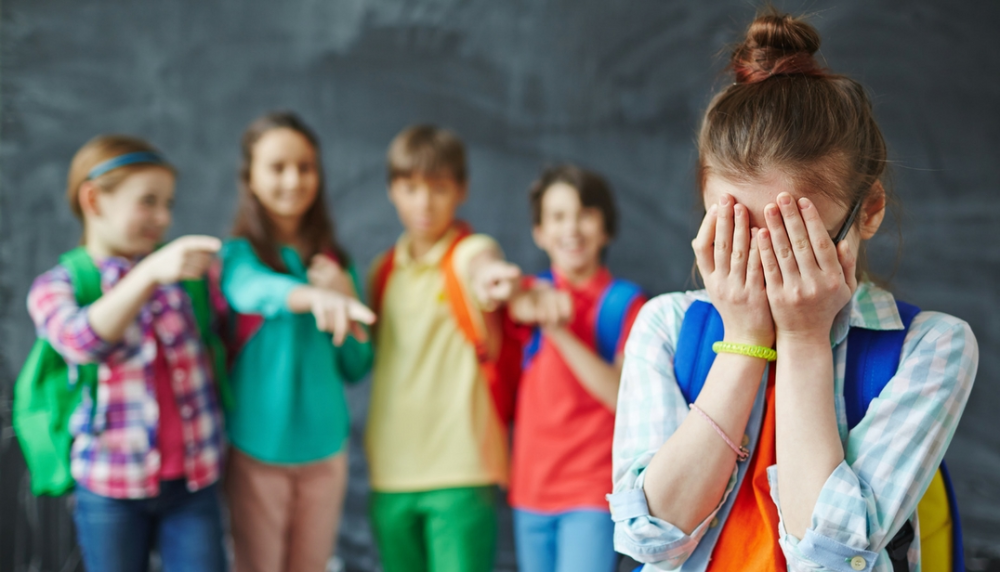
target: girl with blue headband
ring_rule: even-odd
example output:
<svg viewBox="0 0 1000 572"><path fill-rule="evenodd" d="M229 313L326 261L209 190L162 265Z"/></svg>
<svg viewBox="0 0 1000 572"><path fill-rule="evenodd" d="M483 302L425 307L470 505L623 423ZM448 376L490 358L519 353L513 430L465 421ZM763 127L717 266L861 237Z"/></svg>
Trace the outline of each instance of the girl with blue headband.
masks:
<svg viewBox="0 0 1000 572"><path fill-rule="evenodd" d="M70 380L86 386L68 424L73 440L69 463L76 496L74 519L86 569L107 572L146 571L153 546L157 546L165 570L218 572L226 569L218 489L223 453L223 432L212 357L199 330L187 284L200 284L221 245L218 239L208 236L183 236L158 249L172 220L175 171L149 143L132 137L105 134L90 141L79 150L71 163L67 196L72 212L84 223L82 246L62 256L59 264L34 280L27 304L40 338L46 340L68 364ZM32 469L33 484L46 476ZM204 300L225 301L207 291ZM95 292L90 300L81 290Z"/></svg>

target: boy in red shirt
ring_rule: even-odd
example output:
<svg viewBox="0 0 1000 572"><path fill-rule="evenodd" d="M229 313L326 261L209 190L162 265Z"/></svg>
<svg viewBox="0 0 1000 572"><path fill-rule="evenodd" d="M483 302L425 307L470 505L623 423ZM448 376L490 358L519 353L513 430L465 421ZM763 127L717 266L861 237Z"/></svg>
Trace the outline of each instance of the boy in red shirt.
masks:
<svg viewBox="0 0 1000 572"><path fill-rule="evenodd" d="M528 281L529 295L516 297L508 307L514 321L536 325L527 347L516 412L510 493L519 568L522 572L582 571L613 572L617 558L612 544L613 526L605 496L612 491L612 442L623 345L636 315L646 299L637 286L614 278L602 263L603 252L616 232L617 215L610 187L599 175L568 164L545 171L530 191L534 240L549 256L553 269Z"/></svg>

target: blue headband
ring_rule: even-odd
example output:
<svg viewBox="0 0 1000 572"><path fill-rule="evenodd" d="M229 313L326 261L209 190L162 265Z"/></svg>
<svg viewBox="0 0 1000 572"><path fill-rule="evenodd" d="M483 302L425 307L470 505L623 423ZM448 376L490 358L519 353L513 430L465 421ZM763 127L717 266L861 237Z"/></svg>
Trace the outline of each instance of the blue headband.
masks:
<svg viewBox="0 0 1000 572"><path fill-rule="evenodd" d="M87 179L91 180L101 176L111 171L128 165L139 164L148 164L165 165L166 161L158 154L151 152L134 152L115 157L101 163L92 168L88 174Z"/></svg>

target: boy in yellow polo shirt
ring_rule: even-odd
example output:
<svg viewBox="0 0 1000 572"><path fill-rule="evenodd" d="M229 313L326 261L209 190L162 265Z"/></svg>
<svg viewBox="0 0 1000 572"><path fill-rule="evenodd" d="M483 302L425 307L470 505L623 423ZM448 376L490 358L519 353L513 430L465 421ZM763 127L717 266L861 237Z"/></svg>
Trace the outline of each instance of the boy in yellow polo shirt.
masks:
<svg viewBox="0 0 1000 572"><path fill-rule="evenodd" d="M454 133L431 126L413 126L398 134L388 150L389 196L405 229L394 248L374 262L371 277L372 304L380 308L366 446L371 478L371 518L384 572L489 572L492 568L496 541L495 486L508 482L507 436L482 373L476 347L464 335L448 302L443 265L450 264L466 295L473 320L493 324L491 312L514 293L521 270L505 261L496 241L484 235L471 235L454 214L468 194L464 145Z"/></svg>

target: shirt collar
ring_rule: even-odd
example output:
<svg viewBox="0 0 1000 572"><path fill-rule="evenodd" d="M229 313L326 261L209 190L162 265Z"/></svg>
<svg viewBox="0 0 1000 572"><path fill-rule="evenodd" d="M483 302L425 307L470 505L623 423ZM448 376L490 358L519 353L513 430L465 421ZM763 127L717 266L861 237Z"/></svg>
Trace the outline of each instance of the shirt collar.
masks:
<svg viewBox="0 0 1000 572"><path fill-rule="evenodd" d="M604 266L600 266L596 273L581 284L574 284L564 277L558 269L552 266L551 270L554 280L554 284L557 288L571 291L580 294L589 295L595 298L600 295L612 280L612 276L609 270Z"/></svg>
<svg viewBox="0 0 1000 572"><path fill-rule="evenodd" d="M397 241L395 248L394 259L394 264L398 266L406 266L416 264L427 266L438 266L443 258L447 250L458 234L458 228L453 226L433 245L431 249L418 259L414 259L411 253L412 240L409 234L404 232Z"/></svg>
<svg viewBox="0 0 1000 572"><path fill-rule="evenodd" d="M850 302L840 311L835 319L831 334L831 340L834 345L841 343L847 337L850 327L857 327L873 330L900 330L904 327L896 305L895 299L891 293L870 282L864 281L859 284Z"/></svg>

